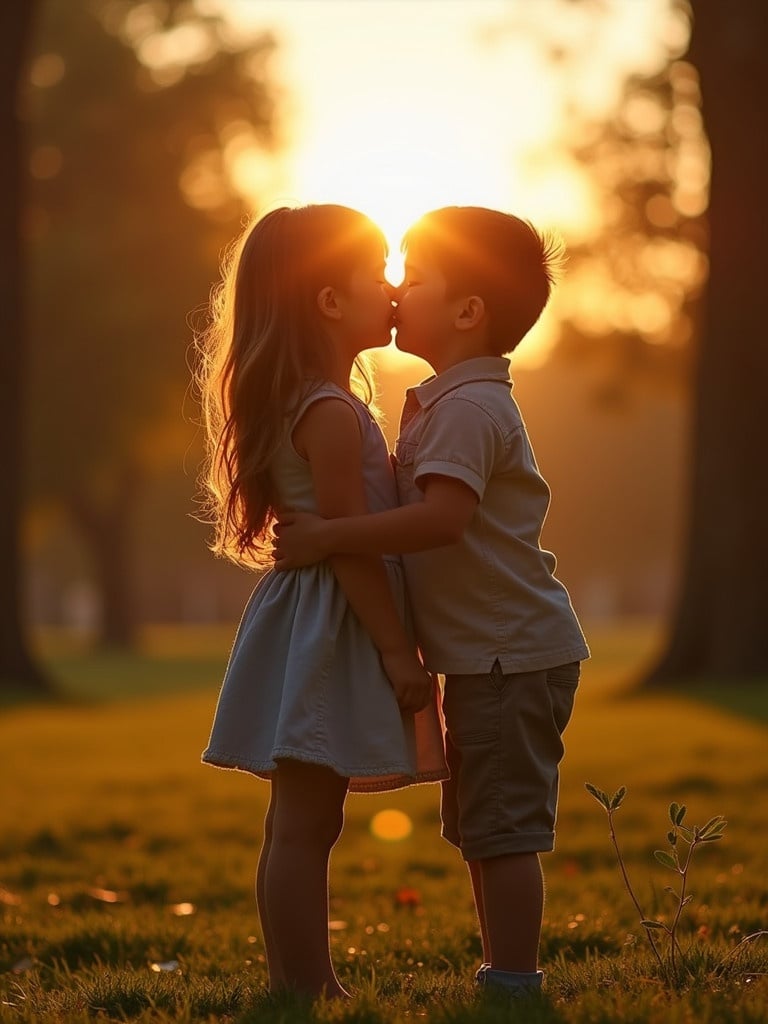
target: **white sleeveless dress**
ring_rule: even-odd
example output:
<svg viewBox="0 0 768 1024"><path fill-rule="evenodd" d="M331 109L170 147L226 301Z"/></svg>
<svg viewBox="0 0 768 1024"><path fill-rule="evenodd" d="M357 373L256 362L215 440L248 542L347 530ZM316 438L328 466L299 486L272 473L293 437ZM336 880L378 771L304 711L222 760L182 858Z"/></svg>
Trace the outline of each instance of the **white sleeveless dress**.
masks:
<svg viewBox="0 0 768 1024"><path fill-rule="evenodd" d="M283 573L268 571L260 580L246 606L230 656L219 698L209 744L202 756L203 762L222 768L238 769L268 779L282 757L323 765L350 779L350 791L367 792L387 790L418 782L439 781L447 777L437 691L431 704L416 716L401 713L374 644L350 606L329 565L325 563ZM310 392L296 408L272 467L281 507L316 513L309 463L296 452L292 443L293 427L312 403L327 396L342 399L355 410L361 427L363 476L370 513L397 507L396 487L385 439L366 405L335 385L322 384ZM402 566L398 557L383 558L396 604L410 630Z"/></svg>

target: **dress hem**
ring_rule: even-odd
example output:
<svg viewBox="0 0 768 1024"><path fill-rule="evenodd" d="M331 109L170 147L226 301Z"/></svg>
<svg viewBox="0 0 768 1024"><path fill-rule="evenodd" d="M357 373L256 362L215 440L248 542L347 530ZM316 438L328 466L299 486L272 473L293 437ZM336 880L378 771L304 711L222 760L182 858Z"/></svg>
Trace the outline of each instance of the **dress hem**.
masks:
<svg viewBox="0 0 768 1024"><path fill-rule="evenodd" d="M399 766L384 766L376 769L366 768L348 769L325 760L311 757L304 751L298 751L287 748L278 748L270 761L258 762L208 750L204 752L201 758L202 763L222 769L245 772L268 781L277 769L276 758L284 758L329 768L342 777L350 779L350 791L360 793L389 791L414 785L441 782L448 778L448 771L444 770L416 773Z"/></svg>

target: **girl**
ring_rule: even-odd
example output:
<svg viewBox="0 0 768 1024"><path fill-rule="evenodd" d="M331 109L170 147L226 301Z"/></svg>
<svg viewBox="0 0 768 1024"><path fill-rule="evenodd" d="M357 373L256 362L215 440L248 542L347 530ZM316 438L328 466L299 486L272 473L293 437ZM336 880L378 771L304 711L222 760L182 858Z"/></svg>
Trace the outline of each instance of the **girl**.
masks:
<svg viewBox="0 0 768 1024"><path fill-rule="evenodd" d="M272 991L288 987L311 995L346 996L331 965L327 926L329 854L341 831L347 790L372 791L446 777L434 684L423 668L404 625L404 593L400 563L393 558L335 556L322 564L290 573L266 572L248 602L229 659L204 763L247 771L272 782L255 887ZM388 509L398 504L384 436L359 393L362 349L388 344L392 325L392 289L384 279L386 246L378 229L364 215L341 206L318 205L270 211L243 235L215 299L211 324L202 339L202 389L209 454L206 481L216 533L213 551L246 566L271 565L271 525L280 509L313 510L330 517Z"/></svg>

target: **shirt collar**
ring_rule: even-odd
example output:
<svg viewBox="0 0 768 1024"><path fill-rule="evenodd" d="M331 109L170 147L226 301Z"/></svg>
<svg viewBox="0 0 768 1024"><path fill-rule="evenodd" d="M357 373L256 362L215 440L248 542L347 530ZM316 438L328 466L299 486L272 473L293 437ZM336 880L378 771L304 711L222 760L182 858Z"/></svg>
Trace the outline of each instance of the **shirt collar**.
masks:
<svg viewBox="0 0 768 1024"><path fill-rule="evenodd" d="M505 382L512 386L509 373L510 360L506 357L482 356L462 361L441 373L427 378L414 387L407 389L406 396L413 395L422 408L427 408L451 391L464 384L476 382Z"/></svg>

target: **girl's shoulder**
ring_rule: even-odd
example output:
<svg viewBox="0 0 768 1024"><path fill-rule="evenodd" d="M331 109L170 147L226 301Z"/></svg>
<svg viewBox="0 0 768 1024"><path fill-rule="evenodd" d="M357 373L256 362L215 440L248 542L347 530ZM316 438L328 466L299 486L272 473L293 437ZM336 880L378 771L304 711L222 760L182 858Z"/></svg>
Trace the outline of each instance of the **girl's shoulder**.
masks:
<svg viewBox="0 0 768 1024"><path fill-rule="evenodd" d="M342 400L353 408L362 424L368 424L373 418L367 406L353 394L336 384L329 381L322 382L310 381L300 392L295 403L290 411L290 419L295 425L313 403L323 399L334 398Z"/></svg>

